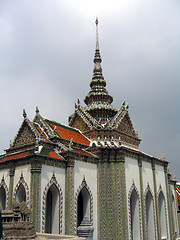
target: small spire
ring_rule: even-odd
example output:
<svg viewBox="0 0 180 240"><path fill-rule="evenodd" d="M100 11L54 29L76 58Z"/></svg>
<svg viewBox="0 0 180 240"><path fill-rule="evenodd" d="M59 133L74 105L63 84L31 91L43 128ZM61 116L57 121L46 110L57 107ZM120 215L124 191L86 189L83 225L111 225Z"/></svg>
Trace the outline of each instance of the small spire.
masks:
<svg viewBox="0 0 180 240"><path fill-rule="evenodd" d="M37 105L36 108L36 114L39 114L39 110Z"/></svg>
<svg viewBox="0 0 180 240"><path fill-rule="evenodd" d="M26 118L27 116L25 109L23 109L23 117Z"/></svg>
<svg viewBox="0 0 180 240"><path fill-rule="evenodd" d="M20 181L21 180L23 179L23 171L21 171Z"/></svg>
<svg viewBox="0 0 180 240"><path fill-rule="evenodd" d="M99 49L99 43L98 30L98 24L99 22L97 17L95 22L96 26L96 49Z"/></svg>

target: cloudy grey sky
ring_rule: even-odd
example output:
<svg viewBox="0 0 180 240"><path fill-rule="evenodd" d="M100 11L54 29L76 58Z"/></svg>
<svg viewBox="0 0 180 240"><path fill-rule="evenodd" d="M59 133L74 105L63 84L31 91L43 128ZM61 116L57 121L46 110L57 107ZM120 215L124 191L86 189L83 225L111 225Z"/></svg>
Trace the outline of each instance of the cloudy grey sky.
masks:
<svg viewBox="0 0 180 240"><path fill-rule="evenodd" d="M164 155L169 162L171 171L180 182L180 100L179 96L180 88L180 0L113 0L109 1L99 0L0 0L0 82L1 86L0 103L0 153L9 146L9 139L13 140L23 120L21 109L25 108L29 119L33 119L35 112L35 107L39 106L41 115L50 119L66 124L69 115L74 112L74 104L79 97L82 102L89 90L89 86L92 76L95 45L95 19L97 14L99 18L99 27L100 49L103 61L102 65L104 77L107 82L107 89L114 98L113 105L118 109L125 99L130 105L129 113L135 129L139 132L139 136L142 140L141 150L157 157Z"/></svg>

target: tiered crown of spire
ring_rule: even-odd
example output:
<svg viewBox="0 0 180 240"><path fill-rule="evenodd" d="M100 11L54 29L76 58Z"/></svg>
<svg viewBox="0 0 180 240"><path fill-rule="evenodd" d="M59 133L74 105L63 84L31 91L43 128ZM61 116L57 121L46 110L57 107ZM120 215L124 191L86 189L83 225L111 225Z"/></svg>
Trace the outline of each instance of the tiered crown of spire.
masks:
<svg viewBox="0 0 180 240"><path fill-rule="evenodd" d="M87 106L86 108L89 113L95 118L98 120L102 120L105 123L110 118L114 116L117 111L114 107L110 106L113 101L113 97L108 94L108 92L105 87L106 87L106 82L103 77L101 63L102 61L99 48L98 27L98 20L97 18L95 22L96 24L96 47L94 59L94 67L92 80L90 83L91 90L90 91L86 97L84 101Z"/></svg>

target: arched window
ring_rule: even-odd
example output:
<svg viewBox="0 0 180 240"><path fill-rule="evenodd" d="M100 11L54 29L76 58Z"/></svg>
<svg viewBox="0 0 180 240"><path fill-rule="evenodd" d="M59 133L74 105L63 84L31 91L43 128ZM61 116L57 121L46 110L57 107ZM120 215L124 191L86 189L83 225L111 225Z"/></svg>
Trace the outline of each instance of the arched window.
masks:
<svg viewBox="0 0 180 240"><path fill-rule="evenodd" d="M166 221L165 207L165 203L164 196L162 192L162 190L159 194L158 200L159 212L160 228L161 238L164 238L162 237L166 238L167 236Z"/></svg>
<svg viewBox="0 0 180 240"><path fill-rule="evenodd" d="M147 239L150 240L154 240L155 238L155 231L154 216L153 203L153 199L152 195L150 191L148 191L146 195L145 204L146 202L146 221L147 235Z"/></svg>
<svg viewBox="0 0 180 240"><path fill-rule="evenodd" d="M59 234L59 220L60 218L59 213L59 209L60 193L56 185L54 184L52 184L49 189L47 193L46 200L46 216L45 227L45 231L46 233L50 233Z"/></svg>
<svg viewBox="0 0 180 240"><path fill-rule="evenodd" d="M77 205L77 228L80 225L85 215L86 216L87 216L90 221L90 195L86 187L83 187L80 192L78 196Z"/></svg>
<svg viewBox="0 0 180 240"><path fill-rule="evenodd" d="M131 194L130 201L130 206L131 222L131 236L132 238L130 239L134 240L141 239L140 234L140 220L139 215L140 217L139 208L139 201L137 193L134 188Z"/></svg>
<svg viewBox="0 0 180 240"><path fill-rule="evenodd" d="M23 185L24 184L20 184L16 192L15 201L18 203L22 203L20 202L26 201L26 194L25 189Z"/></svg>
<svg viewBox="0 0 180 240"><path fill-rule="evenodd" d="M0 188L0 202L2 210L5 210L6 204L6 192L4 187L3 184Z"/></svg>

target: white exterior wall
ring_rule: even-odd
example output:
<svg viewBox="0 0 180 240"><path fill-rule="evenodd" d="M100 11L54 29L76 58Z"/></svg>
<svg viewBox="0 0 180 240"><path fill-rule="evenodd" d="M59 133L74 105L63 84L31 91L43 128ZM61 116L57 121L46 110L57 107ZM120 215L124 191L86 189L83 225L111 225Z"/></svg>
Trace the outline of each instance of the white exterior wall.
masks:
<svg viewBox="0 0 180 240"><path fill-rule="evenodd" d="M21 174L23 175L23 178L26 183L28 187L29 193L30 194L30 187L31 175L30 171L31 165L23 165L25 166L16 167L15 170L14 176L13 191L13 199L14 201L15 189L17 185L18 185L20 180ZM26 198L27 196L27 191L26 193ZM30 195L28 196L30 197ZM29 208L29 205L28 206Z"/></svg>
<svg viewBox="0 0 180 240"><path fill-rule="evenodd" d="M97 240L97 230L98 226L97 219L97 166L96 164L88 163L80 161L75 161L74 170L74 197L79 187L82 183L84 176L86 181L86 182L93 196L93 222L94 232L93 239L96 240Z"/></svg>
<svg viewBox="0 0 180 240"><path fill-rule="evenodd" d="M14 188L15 188L19 181L21 176L22 173L23 175L24 180L27 184L29 189L30 189L30 182L31 178L30 171L31 165L27 165L18 167L15 168L14 179Z"/></svg>
<svg viewBox="0 0 180 240"><path fill-rule="evenodd" d="M9 169L5 169L1 171L0 172L0 183L4 175L4 180L7 188L8 190L8 192L6 192L6 199L8 196L7 195L9 191ZM8 202L7 204L7 198L6 201L6 208L7 206Z"/></svg>
<svg viewBox="0 0 180 240"><path fill-rule="evenodd" d="M153 176L152 167L151 163L143 161L142 164L142 170L143 186L143 196L147 188L147 187L149 183L149 186L152 192L153 196L154 199L154 189Z"/></svg>
<svg viewBox="0 0 180 240"><path fill-rule="evenodd" d="M130 208L128 198L130 189L131 189L133 183L134 181L134 183L139 195L139 200L141 203L140 190L140 186L139 169L138 162L137 160L132 158L126 157L125 160L125 167L126 185L126 190L127 208L128 220L128 224L129 238L129 240L131 235L130 232L131 232L130 225L131 225L129 221L130 221L130 217L129 219L130 213ZM141 236L142 234L142 222L141 224Z"/></svg>
<svg viewBox="0 0 180 240"><path fill-rule="evenodd" d="M174 223L175 232L177 232L177 234L179 237L178 224L177 210L176 201L176 197L174 187L172 184L170 187L171 192L170 193L170 198L172 193L173 197L174 197L174 204L172 201L172 209L173 213Z"/></svg>
<svg viewBox="0 0 180 240"><path fill-rule="evenodd" d="M159 165L156 165L155 170L156 168L156 179L157 189L157 193L159 193L160 185L165 198L166 210L166 219L167 223L168 239L170 239L170 235L169 222L168 207L167 196L166 186L165 177L164 167Z"/></svg>
<svg viewBox="0 0 180 240"><path fill-rule="evenodd" d="M154 188L154 184L153 175L152 164L150 162L142 161L142 170L143 186L143 196L145 196L145 192L146 192L148 185L150 189L152 194L153 200L153 206L154 222L154 228L156 232L156 236L157 238L157 233L156 216L156 210L155 203Z"/></svg>
<svg viewBox="0 0 180 240"><path fill-rule="evenodd" d="M8 191L9 189L9 169L4 169L0 171L0 182L2 179L4 175L5 184L7 185Z"/></svg>
<svg viewBox="0 0 180 240"><path fill-rule="evenodd" d="M56 179L61 188L63 196L63 217L62 222L63 220L62 227L62 234L65 234L65 169L63 168L56 167L52 166L42 165L41 176L41 199L40 204L41 202L40 211L41 214L40 219L40 228L42 232L42 213L43 193L45 190L45 188L50 181L53 175L53 171L54 172Z"/></svg>

